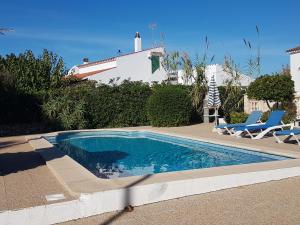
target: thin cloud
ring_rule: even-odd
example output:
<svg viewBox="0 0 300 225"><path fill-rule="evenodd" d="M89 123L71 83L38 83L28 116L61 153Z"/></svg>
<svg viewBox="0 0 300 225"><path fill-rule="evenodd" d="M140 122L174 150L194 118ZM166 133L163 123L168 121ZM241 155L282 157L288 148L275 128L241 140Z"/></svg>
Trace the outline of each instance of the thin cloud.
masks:
<svg viewBox="0 0 300 225"><path fill-rule="evenodd" d="M106 36L99 34L79 34L73 31L72 32L68 31L61 31L45 32L42 30L28 30L28 31L16 29L16 33L15 31L11 36L11 37L28 39L35 40L47 41L60 42L68 42L77 43L82 45L83 44L107 46L111 46L120 47L128 46L131 42L125 38L117 38L113 35Z"/></svg>

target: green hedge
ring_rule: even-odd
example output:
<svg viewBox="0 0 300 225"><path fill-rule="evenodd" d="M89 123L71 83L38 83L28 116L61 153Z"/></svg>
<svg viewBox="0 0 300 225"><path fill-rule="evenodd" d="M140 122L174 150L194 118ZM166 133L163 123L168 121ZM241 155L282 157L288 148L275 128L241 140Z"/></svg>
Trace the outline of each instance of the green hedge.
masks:
<svg viewBox="0 0 300 225"><path fill-rule="evenodd" d="M99 86L94 92L91 92L89 99L90 124L94 127L100 128L103 127L122 127L135 126L148 125L149 123L146 112L146 107L147 101L150 96L152 92L149 85L141 82L134 82L125 81L121 85L117 86L113 86L103 85Z"/></svg>
<svg viewBox="0 0 300 225"><path fill-rule="evenodd" d="M153 87L153 93L149 99L147 106L147 110L150 122L152 126L177 126L186 125L190 124L192 115L192 105L188 90L185 86L177 85L169 85L166 84L162 85L157 85Z"/></svg>
<svg viewBox="0 0 300 225"><path fill-rule="evenodd" d="M0 87L0 104L1 108L0 113L0 125L4 125L20 123L25 123L40 122L42 118L42 114L40 105L41 101L38 96L32 95L33 94L20 93L14 90L5 90Z"/></svg>
<svg viewBox="0 0 300 225"><path fill-rule="evenodd" d="M52 93L47 101L43 106L45 116L50 119L51 123L60 129L79 129L92 128L115 127L122 127L148 125L149 123L146 113L146 104L148 99L151 94L151 89L148 84L144 84L140 82L132 82L126 81L118 86L101 85L97 87L91 82L83 83L73 86L59 89Z"/></svg>

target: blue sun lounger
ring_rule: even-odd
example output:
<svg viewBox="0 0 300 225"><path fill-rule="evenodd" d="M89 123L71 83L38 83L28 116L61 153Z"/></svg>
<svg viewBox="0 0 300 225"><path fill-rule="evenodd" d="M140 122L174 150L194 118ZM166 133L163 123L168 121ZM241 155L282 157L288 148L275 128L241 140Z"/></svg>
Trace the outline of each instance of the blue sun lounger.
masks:
<svg viewBox="0 0 300 225"><path fill-rule="evenodd" d="M290 124L283 124L281 121L285 113L285 111L281 110L276 110L271 112L267 121L263 124L256 124L243 126L234 128L236 132L236 136L239 137L243 135L247 134L253 139L260 139L262 138L271 131L279 129L281 129L281 130L285 127L290 127L294 125ZM257 132L260 131L260 133L254 137L252 133Z"/></svg>
<svg viewBox="0 0 300 225"><path fill-rule="evenodd" d="M282 143L291 139L292 137L297 141L298 145L300 145L300 141L299 138L296 137L296 135L300 135L300 128L294 128L293 130L293 128L289 130L275 131L273 134L273 135L277 141L277 143ZM282 141L280 140L278 136L288 136Z"/></svg>
<svg viewBox="0 0 300 225"><path fill-rule="evenodd" d="M255 124L260 121L261 115L262 117L262 112L260 111L253 111L248 117L245 123L231 124L222 124L215 127L217 130L219 134L224 134L222 133L227 132L231 135L235 134L233 129L239 127L248 125Z"/></svg>

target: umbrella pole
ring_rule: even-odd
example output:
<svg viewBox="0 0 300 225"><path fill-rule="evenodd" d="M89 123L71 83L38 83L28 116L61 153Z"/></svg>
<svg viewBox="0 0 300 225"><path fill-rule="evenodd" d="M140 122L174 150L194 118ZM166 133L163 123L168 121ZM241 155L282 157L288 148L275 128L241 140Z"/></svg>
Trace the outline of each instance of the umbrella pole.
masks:
<svg viewBox="0 0 300 225"><path fill-rule="evenodd" d="M218 116L218 109L216 106L215 111L215 125L218 126L219 125Z"/></svg>

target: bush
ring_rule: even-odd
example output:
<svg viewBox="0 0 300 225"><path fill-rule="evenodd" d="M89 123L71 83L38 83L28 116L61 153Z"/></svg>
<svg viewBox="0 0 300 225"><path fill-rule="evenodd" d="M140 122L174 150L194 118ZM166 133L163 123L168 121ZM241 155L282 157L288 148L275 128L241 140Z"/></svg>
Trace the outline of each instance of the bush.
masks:
<svg viewBox="0 0 300 225"><path fill-rule="evenodd" d="M192 105L188 90L185 86L177 85L169 85L166 84L162 85L157 85L153 87L153 93L148 102L147 106L147 110L149 118L151 125L156 126L177 126L186 125L190 124L191 120L192 112Z"/></svg>
<svg viewBox="0 0 300 225"><path fill-rule="evenodd" d="M0 90L0 103L1 107L0 114L0 124L7 124L26 123L37 122L41 120L41 115L40 103L38 99L34 96L29 94L24 94L13 91L6 91Z"/></svg>
<svg viewBox="0 0 300 225"><path fill-rule="evenodd" d="M229 87L221 86L219 87L218 87L220 95L221 105L220 109L219 110L219 114L221 117L224 116L225 121L229 123L231 122L230 116L231 112L243 112L244 110L244 104L243 97L244 99L245 90L242 89L238 87Z"/></svg>
<svg viewBox="0 0 300 225"><path fill-rule="evenodd" d="M244 123L247 119L248 118L248 114L247 114L243 112L231 112L230 115L230 123L236 124L237 123Z"/></svg>
<svg viewBox="0 0 300 225"><path fill-rule="evenodd" d="M297 108L295 104L296 103L290 102L286 103L282 103L281 108L285 110L286 112L285 117L284 115L282 122L288 124L286 123L291 123L295 121L297 113Z"/></svg>
<svg viewBox="0 0 300 225"><path fill-rule="evenodd" d="M270 112L271 111L265 111L267 112L263 112L263 113L260 120L262 121L260 122L266 122L269 116Z"/></svg>
<svg viewBox="0 0 300 225"><path fill-rule="evenodd" d="M69 87L58 89L50 95L49 99L43 106L46 117L52 121L52 124L61 129L78 129L93 128L116 127L141 126L149 124L146 112L146 104L148 99L151 94L151 89L147 83L124 81L121 85L117 86L101 85L97 87L91 82L83 82Z"/></svg>
<svg viewBox="0 0 300 225"><path fill-rule="evenodd" d="M88 106L89 104L87 96L93 91L94 87L88 83L83 83L75 86L58 89L50 93L49 99L45 103L43 106L43 109L46 119L50 121L56 128L63 129L81 129L88 128L89 121L88 120Z"/></svg>
<svg viewBox="0 0 300 225"><path fill-rule="evenodd" d="M151 94L151 89L149 85L141 82L134 82L124 81L121 85L117 86L113 86L103 85L99 86L89 97L91 98L89 102L90 119L91 121L92 127L100 128L103 127L122 127L135 126L148 125L149 123L146 112L146 105L149 98Z"/></svg>

